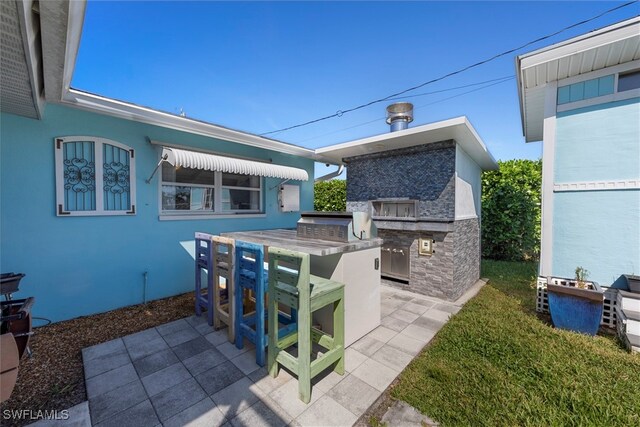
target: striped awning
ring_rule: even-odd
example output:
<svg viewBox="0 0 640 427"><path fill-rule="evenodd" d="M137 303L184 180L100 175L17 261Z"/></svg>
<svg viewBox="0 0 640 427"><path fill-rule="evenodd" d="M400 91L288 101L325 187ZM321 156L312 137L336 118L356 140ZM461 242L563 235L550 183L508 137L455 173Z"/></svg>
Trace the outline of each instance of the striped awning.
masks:
<svg viewBox="0 0 640 427"><path fill-rule="evenodd" d="M234 158L211 154L173 148L164 147L162 156L168 155L166 161L175 166L179 166L189 168L238 174L268 177L283 179L306 181L309 179L307 171L299 168Z"/></svg>

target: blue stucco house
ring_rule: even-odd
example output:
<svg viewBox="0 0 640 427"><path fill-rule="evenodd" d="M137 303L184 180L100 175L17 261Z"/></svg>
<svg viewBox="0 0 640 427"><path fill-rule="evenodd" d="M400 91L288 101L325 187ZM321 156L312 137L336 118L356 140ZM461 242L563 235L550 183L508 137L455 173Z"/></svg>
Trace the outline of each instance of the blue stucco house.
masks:
<svg viewBox="0 0 640 427"><path fill-rule="evenodd" d="M2 1L3 27L0 154L1 272L26 272L17 297L36 296L34 315L58 321L186 292L193 288L193 237L195 231L218 232L294 227L301 211L313 209L314 162L318 158L313 150L108 98L71 89L70 85L84 17L85 2L58 2ZM282 187L293 196L293 206L281 206ZM165 154L168 159L156 168Z"/></svg>
<svg viewBox="0 0 640 427"><path fill-rule="evenodd" d="M627 287L622 274L640 274L640 18L636 17L517 57L516 66L523 129L526 142L542 141L543 162L541 251L539 273L541 277L551 276L572 278L577 265L590 271L590 279L613 289Z"/></svg>

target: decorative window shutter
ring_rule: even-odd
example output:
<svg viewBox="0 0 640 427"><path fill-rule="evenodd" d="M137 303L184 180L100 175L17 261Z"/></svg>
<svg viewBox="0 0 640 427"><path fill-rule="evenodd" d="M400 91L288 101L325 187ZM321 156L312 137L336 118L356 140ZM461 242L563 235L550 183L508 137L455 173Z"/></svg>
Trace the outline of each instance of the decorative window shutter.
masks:
<svg viewBox="0 0 640 427"><path fill-rule="evenodd" d="M56 189L56 215L61 216L131 215L135 215L135 158L133 149L117 142L102 138L79 136L55 138Z"/></svg>

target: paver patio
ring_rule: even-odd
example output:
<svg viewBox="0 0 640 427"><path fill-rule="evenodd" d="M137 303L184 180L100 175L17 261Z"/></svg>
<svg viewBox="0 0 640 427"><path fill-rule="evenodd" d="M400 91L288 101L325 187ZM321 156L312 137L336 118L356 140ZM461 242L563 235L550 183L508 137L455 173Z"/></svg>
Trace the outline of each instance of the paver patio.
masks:
<svg viewBox="0 0 640 427"><path fill-rule="evenodd" d="M259 425L342 426L354 424L446 322L451 314L461 309L457 305L383 286L381 299L383 318L380 326L345 350L346 371L343 377L329 370L313 382L311 402L307 405L298 399L296 379L283 368L275 379L255 363L255 348L248 342L242 351L227 341L227 330L213 331L204 318L192 316L118 339L84 349L83 356L91 425L98 426L200 426L254 426Z"/></svg>

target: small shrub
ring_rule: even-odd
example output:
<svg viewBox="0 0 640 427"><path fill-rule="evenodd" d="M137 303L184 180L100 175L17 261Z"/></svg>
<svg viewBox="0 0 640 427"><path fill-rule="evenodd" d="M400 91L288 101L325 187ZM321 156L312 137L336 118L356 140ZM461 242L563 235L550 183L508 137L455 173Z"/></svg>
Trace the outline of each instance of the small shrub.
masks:
<svg viewBox="0 0 640 427"><path fill-rule="evenodd" d="M346 181L344 180L335 179L328 181L314 183L314 210L319 211L331 212L334 211L346 211Z"/></svg>

